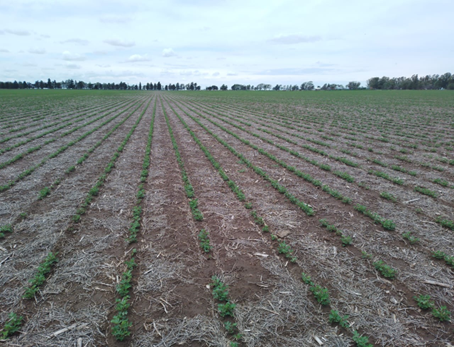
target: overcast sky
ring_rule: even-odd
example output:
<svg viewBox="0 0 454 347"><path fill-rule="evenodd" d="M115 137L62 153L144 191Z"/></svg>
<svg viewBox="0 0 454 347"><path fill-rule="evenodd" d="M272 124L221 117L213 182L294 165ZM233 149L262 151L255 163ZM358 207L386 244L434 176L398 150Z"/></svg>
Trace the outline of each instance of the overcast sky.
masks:
<svg viewBox="0 0 454 347"><path fill-rule="evenodd" d="M50 1L0 0L0 81L63 79L71 78L87 82L170 83L187 83L193 81L203 86L239 83L255 85L259 83L299 84L311 80L317 85L329 82L345 84L353 80L364 82L370 77L386 75L391 77L432 74L454 73L454 0L415 1L395 0L343 0L166 0L158 1L72 0Z"/></svg>

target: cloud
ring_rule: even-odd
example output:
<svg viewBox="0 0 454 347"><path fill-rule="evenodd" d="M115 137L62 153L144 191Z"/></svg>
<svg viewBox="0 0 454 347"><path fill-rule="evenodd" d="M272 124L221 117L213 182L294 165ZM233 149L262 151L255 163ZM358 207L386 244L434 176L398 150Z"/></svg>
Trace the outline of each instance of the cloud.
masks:
<svg viewBox="0 0 454 347"><path fill-rule="evenodd" d="M327 68L316 67L314 68L287 68L273 69L262 71L255 74L258 75L293 75L291 76L302 75L315 74L319 75L332 72L335 69Z"/></svg>
<svg viewBox="0 0 454 347"><path fill-rule="evenodd" d="M135 63L136 62L142 62L149 61L151 60L146 53L145 55L133 54L135 55L131 55L126 62L131 62Z"/></svg>
<svg viewBox="0 0 454 347"><path fill-rule="evenodd" d="M270 42L277 44L293 44L306 43L320 41L322 37L318 36L308 36L296 34L292 34L288 35L280 35L274 37L274 38L267 40Z"/></svg>
<svg viewBox="0 0 454 347"><path fill-rule="evenodd" d="M29 63L26 63L22 64L22 66L29 67L34 67L39 66L37 64Z"/></svg>
<svg viewBox="0 0 454 347"><path fill-rule="evenodd" d="M96 64L96 66L100 67L105 68L111 67L111 65Z"/></svg>
<svg viewBox="0 0 454 347"><path fill-rule="evenodd" d="M68 61L84 61L85 59L85 57L81 55L77 54L74 54L68 51L64 51L63 54L63 60Z"/></svg>
<svg viewBox="0 0 454 347"><path fill-rule="evenodd" d="M106 16L102 16L99 20L104 23L110 23L123 24L128 23L132 21L132 18L128 16L114 15L104 15Z"/></svg>
<svg viewBox="0 0 454 347"><path fill-rule="evenodd" d="M172 50L174 49L168 48L167 48L163 50L162 55L164 57L171 57L176 56L176 53Z"/></svg>
<svg viewBox="0 0 454 347"><path fill-rule="evenodd" d="M28 31L20 30L11 30L8 29L4 31L10 34L21 36L28 36L32 34Z"/></svg>
<svg viewBox="0 0 454 347"><path fill-rule="evenodd" d="M238 74L234 73L228 73L227 76L238 76Z"/></svg>
<svg viewBox="0 0 454 347"><path fill-rule="evenodd" d="M9 53L9 50L5 49L0 49L0 52L3 53Z"/></svg>
<svg viewBox="0 0 454 347"><path fill-rule="evenodd" d="M216 72L211 75L213 76L218 76L221 74L218 72Z"/></svg>
<svg viewBox="0 0 454 347"><path fill-rule="evenodd" d="M108 40L104 40L105 43L115 46L120 47L132 47L136 44L134 42L130 41L123 40L117 39L110 39Z"/></svg>
<svg viewBox="0 0 454 347"><path fill-rule="evenodd" d="M2 30L0 30L0 35L3 35L5 32Z"/></svg>
<svg viewBox="0 0 454 347"><path fill-rule="evenodd" d="M50 35L42 34L39 36L45 38L50 38Z"/></svg>
<svg viewBox="0 0 454 347"><path fill-rule="evenodd" d="M90 42L87 40L85 40L77 38L72 38L74 39L69 39L62 41L60 41L61 44L72 43L74 43L82 45L86 45Z"/></svg>
<svg viewBox="0 0 454 347"><path fill-rule="evenodd" d="M68 63L64 66L66 66L66 68L71 69L81 69L81 66L73 63Z"/></svg>
<svg viewBox="0 0 454 347"><path fill-rule="evenodd" d="M33 49L29 49L28 52L32 54L45 54L46 52L46 50L44 49L39 49L35 48Z"/></svg>

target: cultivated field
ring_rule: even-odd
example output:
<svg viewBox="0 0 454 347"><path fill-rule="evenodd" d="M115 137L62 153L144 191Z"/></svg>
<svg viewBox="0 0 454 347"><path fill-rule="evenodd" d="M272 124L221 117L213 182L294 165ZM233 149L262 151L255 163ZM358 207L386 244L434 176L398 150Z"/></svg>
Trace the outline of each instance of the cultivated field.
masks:
<svg viewBox="0 0 454 347"><path fill-rule="evenodd" d="M449 346L454 343L454 299L454 94L448 91L268 92L117 92L32 90L28 91L0 91L0 323L5 346L367 346Z"/></svg>

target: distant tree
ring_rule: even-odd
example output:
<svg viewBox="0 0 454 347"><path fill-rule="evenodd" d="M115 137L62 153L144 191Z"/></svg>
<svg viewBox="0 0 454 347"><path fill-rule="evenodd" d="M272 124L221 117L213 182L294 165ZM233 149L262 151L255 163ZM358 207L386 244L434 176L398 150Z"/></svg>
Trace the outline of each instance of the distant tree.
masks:
<svg viewBox="0 0 454 347"><path fill-rule="evenodd" d="M273 90L278 91L281 89L281 85L277 84L275 85L277 86L273 87Z"/></svg>
<svg viewBox="0 0 454 347"><path fill-rule="evenodd" d="M158 82L156 88L154 89L158 90L161 90L161 84L162 83Z"/></svg>
<svg viewBox="0 0 454 347"><path fill-rule="evenodd" d="M355 90L359 88L361 83L360 82L352 81L347 84L347 88L351 90Z"/></svg>
<svg viewBox="0 0 454 347"><path fill-rule="evenodd" d="M374 78L370 78L367 82L367 87L370 89L380 89L380 78L378 77L372 77Z"/></svg>
<svg viewBox="0 0 454 347"><path fill-rule="evenodd" d="M234 84L233 86L232 84L231 90L246 90L246 86L241 84Z"/></svg>
<svg viewBox="0 0 454 347"><path fill-rule="evenodd" d="M227 85L223 84L222 85L220 88L222 91L226 91L228 89Z"/></svg>
<svg viewBox="0 0 454 347"><path fill-rule="evenodd" d="M142 86L140 81L139 84L139 90L142 90Z"/></svg>

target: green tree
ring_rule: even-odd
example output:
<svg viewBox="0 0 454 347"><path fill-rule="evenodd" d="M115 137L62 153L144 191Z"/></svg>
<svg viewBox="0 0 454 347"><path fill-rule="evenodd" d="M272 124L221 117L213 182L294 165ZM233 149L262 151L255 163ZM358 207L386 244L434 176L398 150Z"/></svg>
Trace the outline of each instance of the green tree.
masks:
<svg viewBox="0 0 454 347"><path fill-rule="evenodd" d="M360 82L352 81L347 84L347 88L351 90L355 90L359 88L361 83Z"/></svg>

